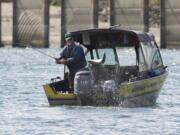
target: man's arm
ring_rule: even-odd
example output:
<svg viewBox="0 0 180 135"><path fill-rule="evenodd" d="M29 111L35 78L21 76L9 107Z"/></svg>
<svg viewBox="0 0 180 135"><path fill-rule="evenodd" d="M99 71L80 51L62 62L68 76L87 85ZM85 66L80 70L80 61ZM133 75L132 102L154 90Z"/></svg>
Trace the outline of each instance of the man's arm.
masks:
<svg viewBox="0 0 180 135"><path fill-rule="evenodd" d="M61 53L60 52L60 57L55 59L57 64L65 64L65 60L66 62L65 57L65 53L66 49L65 47Z"/></svg>

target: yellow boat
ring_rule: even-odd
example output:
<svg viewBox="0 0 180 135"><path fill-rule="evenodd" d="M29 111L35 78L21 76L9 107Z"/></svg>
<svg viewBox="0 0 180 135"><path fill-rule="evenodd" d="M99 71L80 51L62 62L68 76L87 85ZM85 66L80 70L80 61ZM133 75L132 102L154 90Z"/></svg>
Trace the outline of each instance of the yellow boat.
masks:
<svg viewBox="0 0 180 135"><path fill-rule="evenodd" d="M67 91L60 91L63 89L59 89L56 87L56 88L54 87L60 84L61 84L61 81L59 81L57 82L44 85L43 86L43 87L45 91L45 93L48 99L50 105L77 105L79 104L80 106L80 102L78 100L77 96L73 93L67 93Z"/></svg>
<svg viewBox="0 0 180 135"><path fill-rule="evenodd" d="M90 29L71 32L75 41L82 45L86 52L86 58L88 62L88 66L81 70L76 73L74 81L74 91L70 91L67 79L67 73L65 73L63 80L55 78L53 82L43 85L44 90L50 105L87 105L104 106L110 105L130 107L145 106L150 106L155 104L167 75L167 66L164 66L160 52L153 35L149 33L125 30L120 29L112 27L113 28L99 29ZM123 60L125 60L127 56L117 53L117 48L125 48L123 47L133 48L134 54L135 64L126 66L121 64L121 60L119 63L119 56L123 56ZM127 63L129 60L127 58Z"/></svg>

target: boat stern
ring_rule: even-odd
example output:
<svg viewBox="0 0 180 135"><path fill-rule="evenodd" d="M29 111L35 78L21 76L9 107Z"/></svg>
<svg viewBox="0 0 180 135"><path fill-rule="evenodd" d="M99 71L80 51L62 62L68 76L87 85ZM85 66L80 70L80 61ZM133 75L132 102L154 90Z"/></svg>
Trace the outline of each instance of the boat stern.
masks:
<svg viewBox="0 0 180 135"><path fill-rule="evenodd" d="M55 89L51 86L49 85L51 84L45 84L44 86L43 84L44 91L48 100L48 101L50 105L50 106L61 105L80 105L80 102L75 94L73 93L66 92L56 91L56 89Z"/></svg>

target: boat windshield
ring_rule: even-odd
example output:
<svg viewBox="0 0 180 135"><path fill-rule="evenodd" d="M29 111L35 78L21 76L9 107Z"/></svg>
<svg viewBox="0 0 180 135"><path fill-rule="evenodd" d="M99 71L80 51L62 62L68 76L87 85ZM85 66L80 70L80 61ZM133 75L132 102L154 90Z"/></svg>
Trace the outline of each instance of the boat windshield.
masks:
<svg viewBox="0 0 180 135"><path fill-rule="evenodd" d="M118 62L116 58L116 55L114 49L110 48L104 48L100 49L93 49L91 52L92 52L92 56L90 52L90 50L86 56L87 61L90 60L95 59L93 60L103 59L103 58L105 54L105 61L103 62L105 66L106 65L114 65L118 64Z"/></svg>
<svg viewBox="0 0 180 135"><path fill-rule="evenodd" d="M162 59L158 48L156 45L155 41L147 34L142 34L140 35L139 35L141 47L139 51L139 55L140 53L144 54L139 56L141 57L139 58L144 57L144 61L143 64L146 65L146 69L145 67L144 70L148 70L155 69L159 67L162 67L163 65ZM141 63L142 65L142 62Z"/></svg>

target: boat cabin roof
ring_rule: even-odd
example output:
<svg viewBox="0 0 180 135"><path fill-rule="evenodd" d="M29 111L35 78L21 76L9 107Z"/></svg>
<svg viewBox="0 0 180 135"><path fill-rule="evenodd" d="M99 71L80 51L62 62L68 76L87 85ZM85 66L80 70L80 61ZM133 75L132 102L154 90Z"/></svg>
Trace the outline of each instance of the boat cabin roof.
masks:
<svg viewBox="0 0 180 135"><path fill-rule="evenodd" d="M136 54L136 59L139 66L139 70L141 71L145 71L155 69L161 67L163 67L163 64L160 52L158 47L154 39L154 38L153 34L148 33L144 32L127 30L115 28L105 28L101 29L97 28L99 29L90 29L82 30L71 32L74 39L74 40L78 42L84 46L89 50L98 49L110 48L123 47L134 47Z"/></svg>
<svg viewBox="0 0 180 135"><path fill-rule="evenodd" d="M149 43L154 40L152 35L149 34L144 32L127 30L114 28L104 28L98 29L100 28L94 28L96 29L92 29L80 30L71 32L75 41L76 41L83 45L89 49L103 48L107 48L124 47L138 47L140 46L140 42L145 42Z"/></svg>

